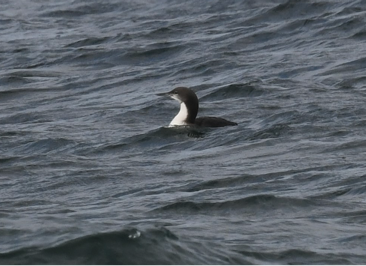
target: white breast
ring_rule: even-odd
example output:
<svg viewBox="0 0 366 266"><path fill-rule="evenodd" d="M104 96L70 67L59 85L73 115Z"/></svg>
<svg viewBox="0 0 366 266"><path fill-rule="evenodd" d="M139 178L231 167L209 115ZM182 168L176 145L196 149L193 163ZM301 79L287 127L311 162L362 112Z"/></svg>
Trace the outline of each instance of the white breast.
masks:
<svg viewBox="0 0 366 266"><path fill-rule="evenodd" d="M188 124L184 121L186 120L188 115L188 111L186 106L184 102L181 102L180 106L180 110L179 112L170 123L169 127L175 126L179 126L186 125Z"/></svg>

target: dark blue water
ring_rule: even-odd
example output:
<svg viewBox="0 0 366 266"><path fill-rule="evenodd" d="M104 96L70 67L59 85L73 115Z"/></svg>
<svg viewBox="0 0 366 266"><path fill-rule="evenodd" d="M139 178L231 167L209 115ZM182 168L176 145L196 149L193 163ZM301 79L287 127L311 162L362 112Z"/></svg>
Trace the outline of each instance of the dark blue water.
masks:
<svg viewBox="0 0 366 266"><path fill-rule="evenodd" d="M0 22L1 41L0 60L0 264L17 264L334 264L366 264L366 55L366 2L360 0L254 1L14 1L1 1ZM155 96L178 86L192 87L200 99L200 116L219 116L237 122L239 126L195 131L167 126L180 108L177 102Z"/></svg>

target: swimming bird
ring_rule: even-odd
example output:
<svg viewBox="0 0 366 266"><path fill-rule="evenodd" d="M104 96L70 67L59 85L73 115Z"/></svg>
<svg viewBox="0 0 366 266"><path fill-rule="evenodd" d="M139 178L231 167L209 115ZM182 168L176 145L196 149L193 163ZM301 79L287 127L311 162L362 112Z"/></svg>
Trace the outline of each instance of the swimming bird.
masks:
<svg viewBox="0 0 366 266"><path fill-rule="evenodd" d="M233 126L238 124L225 119L217 117L204 117L196 118L198 112L199 106L199 101L197 96L194 91L188 88L184 87L178 87L169 92L156 94L159 96L168 96L180 102L180 110L178 114L172 120L169 125L170 127L175 126L190 126L194 125L204 127L218 127Z"/></svg>

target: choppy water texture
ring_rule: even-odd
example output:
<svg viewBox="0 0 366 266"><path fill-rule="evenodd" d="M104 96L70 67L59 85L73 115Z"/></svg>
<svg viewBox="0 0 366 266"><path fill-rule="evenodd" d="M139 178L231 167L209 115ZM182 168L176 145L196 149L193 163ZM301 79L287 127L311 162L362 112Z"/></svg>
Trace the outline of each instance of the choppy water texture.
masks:
<svg viewBox="0 0 366 266"><path fill-rule="evenodd" d="M0 71L0 263L54 264L117 263L207 264L336 263L341 264L366 263L366 117L366 74L366 2L360 0L223 1L9 1L1 1L0 21L1 36ZM195 131L166 127L179 109L177 102L155 95L178 86L192 87L201 99L200 115L219 116L237 122L239 126Z"/></svg>

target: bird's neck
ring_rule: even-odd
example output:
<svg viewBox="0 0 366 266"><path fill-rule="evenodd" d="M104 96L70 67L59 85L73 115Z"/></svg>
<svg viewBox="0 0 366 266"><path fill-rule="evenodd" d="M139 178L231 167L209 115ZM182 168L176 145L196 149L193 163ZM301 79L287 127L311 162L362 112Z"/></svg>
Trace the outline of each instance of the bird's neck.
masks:
<svg viewBox="0 0 366 266"><path fill-rule="evenodd" d="M180 106L180 110L178 114L174 117L169 126L178 126L194 124L195 120L198 110L198 105L196 106L188 106L190 107L188 110L186 103L182 102L181 102Z"/></svg>

